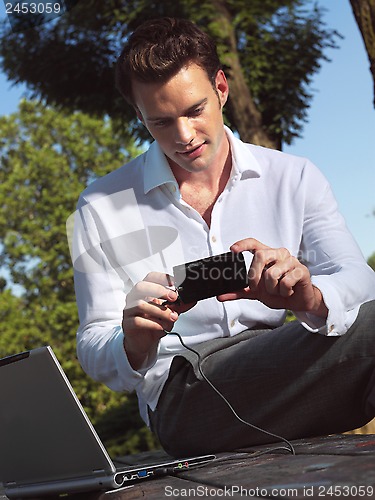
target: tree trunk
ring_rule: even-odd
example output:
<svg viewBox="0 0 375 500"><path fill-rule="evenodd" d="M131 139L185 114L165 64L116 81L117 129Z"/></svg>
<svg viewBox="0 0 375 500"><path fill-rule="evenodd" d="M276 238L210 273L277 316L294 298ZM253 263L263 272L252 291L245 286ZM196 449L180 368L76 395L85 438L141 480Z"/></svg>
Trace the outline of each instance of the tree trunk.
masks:
<svg viewBox="0 0 375 500"><path fill-rule="evenodd" d="M220 23L221 31L225 42L229 44L228 48L223 61L226 67L226 72L230 89L230 96L227 106L228 106L233 124L243 141L276 149L278 146L273 139L269 137L262 125L262 118L261 114L257 108L245 79L240 62L237 50L236 38L233 26L233 20L230 14L221 0L212 0L216 11L215 22Z"/></svg>
<svg viewBox="0 0 375 500"><path fill-rule="evenodd" d="M374 86L374 108L375 106L375 0L350 0L350 1L355 18L363 38L365 46L370 62L370 70L373 78Z"/></svg>

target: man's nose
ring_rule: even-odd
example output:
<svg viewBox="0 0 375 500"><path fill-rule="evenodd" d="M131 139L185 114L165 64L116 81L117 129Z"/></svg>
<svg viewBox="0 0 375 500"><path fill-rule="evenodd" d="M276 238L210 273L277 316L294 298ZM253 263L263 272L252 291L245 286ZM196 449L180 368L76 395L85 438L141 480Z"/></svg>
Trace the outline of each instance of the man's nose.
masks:
<svg viewBox="0 0 375 500"><path fill-rule="evenodd" d="M177 122L176 126L175 135L175 139L176 143L186 145L192 142L195 136L195 132L194 128L187 117L181 117Z"/></svg>

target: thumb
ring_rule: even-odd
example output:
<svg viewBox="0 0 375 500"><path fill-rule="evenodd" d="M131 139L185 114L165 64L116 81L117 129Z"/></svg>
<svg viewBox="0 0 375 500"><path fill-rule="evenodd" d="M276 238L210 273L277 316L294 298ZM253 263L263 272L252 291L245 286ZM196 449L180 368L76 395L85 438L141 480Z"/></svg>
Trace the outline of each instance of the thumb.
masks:
<svg viewBox="0 0 375 500"><path fill-rule="evenodd" d="M241 290L235 292L231 292L217 296L217 300L220 302L230 301L234 300L243 299L257 299L255 293L251 291L249 287L248 287Z"/></svg>

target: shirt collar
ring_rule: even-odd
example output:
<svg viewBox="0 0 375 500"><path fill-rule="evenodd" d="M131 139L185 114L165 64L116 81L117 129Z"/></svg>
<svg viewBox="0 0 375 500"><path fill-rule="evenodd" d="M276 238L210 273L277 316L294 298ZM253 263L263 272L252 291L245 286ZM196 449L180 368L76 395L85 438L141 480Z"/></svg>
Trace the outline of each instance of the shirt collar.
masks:
<svg viewBox="0 0 375 500"><path fill-rule="evenodd" d="M169 184L173 192L178 193L179 189L178 184L174 176L167 160L157 141L154 141L145 154L144 175L144 190L145 194L157 187L167 184ZM233 170L242 174L240 178L259 177L261 174L261 168L258 162L250 150L249 145L244 143L234 135L229 128L225 126L225 130L231 147L233 163Z"/></svg>
<svg viewBox="0 0 375 500"><path fill-rule="evenodd" d="M154 141L145 154L144 175L144 193L146 194L153 189L166 184L170 184L173 190L176 192L178 191L178 184L174 176L167 160L157 141Z"/></svg>
<svg viewBox="0 0 375 500"><path fill-rule="evenodd" d="M230 144L232 155L232 171L241 173L241 179L256 177L260 177L261 173L261 167L259 163L251 151L251 147L256 147L243 142L238 138L237 138L229 128L225 126L225 130Z"/></svg>

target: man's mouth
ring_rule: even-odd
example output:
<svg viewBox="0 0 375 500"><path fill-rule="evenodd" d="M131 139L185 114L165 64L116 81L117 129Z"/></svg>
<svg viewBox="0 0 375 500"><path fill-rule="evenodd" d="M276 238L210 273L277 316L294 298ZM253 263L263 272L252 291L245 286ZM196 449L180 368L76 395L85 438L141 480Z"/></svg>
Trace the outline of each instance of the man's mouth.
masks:
<svg viewBox="0 0 375 500"><path fill-rule="evenodd" d="M200 154L202 149L205 144L205 142L202 143L194 147L190 147L188 150L184 151L179 151L177 152L178 154L190 157Z"/></svg>

